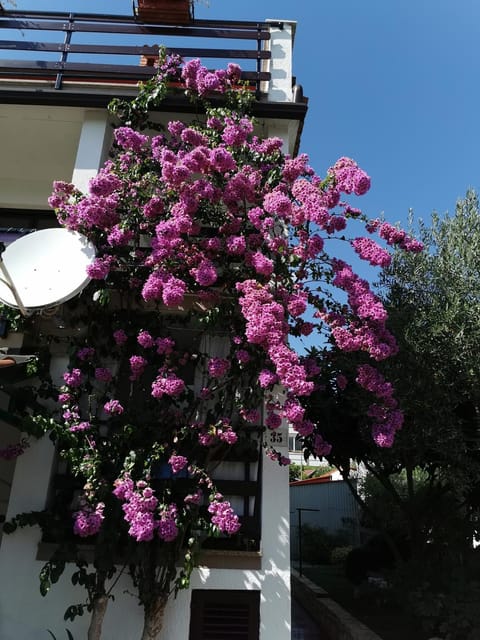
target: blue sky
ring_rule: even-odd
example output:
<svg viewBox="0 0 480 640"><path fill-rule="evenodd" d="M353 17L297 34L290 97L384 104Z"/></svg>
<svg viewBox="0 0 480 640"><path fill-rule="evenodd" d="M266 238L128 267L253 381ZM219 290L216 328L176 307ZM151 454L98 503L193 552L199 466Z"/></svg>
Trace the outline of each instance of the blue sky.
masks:
<svg viewBox="0 0 480 640"><path fill-rule="evenodd" d="M418 217L428 218L432 210L452 211L458 197L462 197L468 187L480 188L480 162L478 155L480 136L479 81L480 75L478 46L480 26L480 3L476 0L323 0L208 0L196 4L196 17L215 19L290 19L298 22L294 56L294 71L310 102L300 150L310 155L312 165L321 174L341 155L352 156L372 176L372 191L357 203L372 217L383 213L390 222L405 221L410 207ZM111 13L131 13L131 0L17 0L18 9L54 10Z"/></svg>

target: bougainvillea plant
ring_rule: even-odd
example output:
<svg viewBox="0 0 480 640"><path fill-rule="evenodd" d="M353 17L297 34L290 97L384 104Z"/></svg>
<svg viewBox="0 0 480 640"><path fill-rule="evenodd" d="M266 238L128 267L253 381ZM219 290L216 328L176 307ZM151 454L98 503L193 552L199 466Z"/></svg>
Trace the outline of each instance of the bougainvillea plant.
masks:
<svg viewBox="0 0 480 640"><path fill-rule="evenodd" d="M60 452L84 486L73 509L71 525L76 536L110 544L111 566L126 556L145 611L144 640L159 635L165 603L172 589L187 587L199 535L235 535L242 524L228 500L217 491L210 471L250 428L276 430L285 419L318 457L328 453L330 446L304 408L304 399L316 393L320 362L298 353L288 341L294 335L325 341L325 334L343 351L365 354L355 381L373 396L369 412L373 437L379 446L389 446L403 421L390 384L381 377L374 364L396 353L395 340L386 328L386 311L367 283L346 262L328 253L329 238L345 237L351 221L364 221L366 236L351 239L352 250L372 265L383 267L389 263L389 253L371 237L412 252L421 249L415 241L386 222L368 220L342 198L363 195L370 187L370 177L350 158L340 158L321 179L309 165L307 156L290 157L282 151L283 140L256 136L255 122L246 112L248 90L240 87L240 69L235 65L211 73L196 59L184 64L177 57L161 56L157 75L131 104L116 102L113 109L123 124L115 129L113 152L84 195L71 184L56 182L50 202L63 226L86 235L97 248L97 257L88 270L92 281L81 300L89 318L72 348L71 362L58 396L60 410L56 431ZM181 84L187 93L204 104L205 115L194 122L171 121L162 133L149 136L137 127L148 122L148 109L165 95L171 83ZM92 608L106 599L105 581L112 571L97 569ZM264 445L267 456L281 464L289 464L282 453ZM214 108L206 101L214 94L225 96L223 106ZM108 543L112 524L124 533ZM178 559L184 559L184 569L177 572ZM338 302L334 290L343 291Z"/></svg>

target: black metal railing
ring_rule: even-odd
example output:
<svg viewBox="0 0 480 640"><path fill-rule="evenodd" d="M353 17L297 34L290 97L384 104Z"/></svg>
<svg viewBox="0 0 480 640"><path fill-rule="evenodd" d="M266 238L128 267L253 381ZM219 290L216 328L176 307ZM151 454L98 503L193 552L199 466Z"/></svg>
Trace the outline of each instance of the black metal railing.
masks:
<svg viewBox="0 0 480 640"><path fill-rule="evenodd" d="M39 210L11 208L4 208L0 206L0 235L10 229L14 232L23 229L28 231L37 230L59 226L55 213L51 210Z"/></svg>
<svg viewBox="0 0 480 640"><path fill-rule="evenodd" d="M48 12L4 11L0 15L0 78L53 79L56 89L61 89L64 80L102 81L116 83L135 82L150 77L154 72L153 66L142 66L141 62L156 57L160 46L165 46L168 52L178 54L183 57L235 61L245 67L242 76L259 90L261 82L270 80L270 74L262 69L263 61L271 58L270 50L263 45L269 40L272 23L195 20L187 25L176 26L144 23L134 17L126 16ZM219 40L227 43L227 47L216 46Z"/></svg>

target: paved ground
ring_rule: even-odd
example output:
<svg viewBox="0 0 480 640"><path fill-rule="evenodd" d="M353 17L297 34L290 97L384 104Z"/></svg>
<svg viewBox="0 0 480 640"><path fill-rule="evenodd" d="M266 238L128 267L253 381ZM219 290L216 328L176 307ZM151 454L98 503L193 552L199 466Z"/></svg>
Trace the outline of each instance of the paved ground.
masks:
<svg viewBox="0 0 480 640"><path fill-rule="evenodd" d="M296 600L292 599L292 627L291 640L321 640L321 636L318 628L316 624L309 615Z"/></svg>

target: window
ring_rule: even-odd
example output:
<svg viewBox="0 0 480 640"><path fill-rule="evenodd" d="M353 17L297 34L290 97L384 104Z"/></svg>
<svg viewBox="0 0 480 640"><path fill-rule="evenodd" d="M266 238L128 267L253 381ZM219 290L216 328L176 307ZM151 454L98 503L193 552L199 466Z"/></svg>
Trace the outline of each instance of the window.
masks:
<svg viewBox="0 0 480 640"><path fill-rule="evenodd" d="M289 451L302 451L303 449L301 444L294 435L289 435Z"/></svg>

